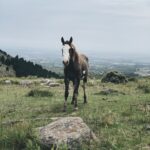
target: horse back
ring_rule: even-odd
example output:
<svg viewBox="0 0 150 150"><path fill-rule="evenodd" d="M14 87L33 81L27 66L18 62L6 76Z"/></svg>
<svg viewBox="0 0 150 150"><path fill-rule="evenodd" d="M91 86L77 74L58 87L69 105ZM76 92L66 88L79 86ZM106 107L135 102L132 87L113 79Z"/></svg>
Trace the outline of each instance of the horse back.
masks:
<svg viewBox="0 0 150 150"><path fill-rule="evenodd" d="M79 58L80 56L80 65L82 66L83 70L88 70L89 66L89 60L87 56L83 54L80 54Z"/></svg>
<svg viewBox="0 0 150 150"><path fill-rule="evenodd" d="M88 71L89 65L88 61L89 61L88 57L86 55L82 54L81 53L79 57L80 57L81 73L83 75L81 75L83 80L86 82L87 82Z"/></svg>

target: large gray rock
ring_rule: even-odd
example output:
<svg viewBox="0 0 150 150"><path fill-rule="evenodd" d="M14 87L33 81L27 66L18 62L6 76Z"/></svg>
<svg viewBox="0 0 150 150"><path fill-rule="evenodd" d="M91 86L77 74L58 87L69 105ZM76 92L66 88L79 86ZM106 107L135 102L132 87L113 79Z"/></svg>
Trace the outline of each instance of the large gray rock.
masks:
<svg viewBox="0 0 150 150"><path fill-rule="evenodd" d="M96 136L94 134L90 129L83 121L80 117L62 117L64 118L59 118L59 119L43 127L38 128L38 130L40 138L41 143L51 148L53 146L57 147L57 148L63 145L67 146L68 149L77 149L81 147L83 141L84 142L88 142L93 139L94 140L96 140Z"/></svg>

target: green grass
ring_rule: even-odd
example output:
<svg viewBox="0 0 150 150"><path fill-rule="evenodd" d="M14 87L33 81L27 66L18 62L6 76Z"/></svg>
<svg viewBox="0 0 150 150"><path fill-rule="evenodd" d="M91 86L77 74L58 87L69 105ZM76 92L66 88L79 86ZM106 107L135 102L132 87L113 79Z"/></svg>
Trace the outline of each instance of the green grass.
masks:
<svg viewBox="0 0 150 150"><path fill-rule="evenodd" d="M25 149L47 149L38 143L39 141L36 135L35 128L45 125L51 122L53 117L74 116L78 116L82 118L87 124L91 128L98 138L98 142L92 142L86 145L83 145L83 149L90 149L94 150L98 149L107 150L126 150L130 149L132 150L143 149L146 147L150 147L150 131L146 130L145 126L150 124L150 93L142 90L150 87L150 78L141 78L137 80L126 84L121 84L101 83L100 80L90 80L87 87L88 104L84 105L83 102L83 97L82 86L79 90L78 104L79 110L76 112L73 111L73 107L71 104L72 86L70 90L70 95L68 99L67 112L62 112L64 99L64 86L63 84L59 87L48 88L40 85L38 81L40 79L31 79L37 81L37 84L33 84L30 86L22 86L16 83L23 79L15 78L9 78L15 82L10 85L0 84L0 149L12 149L16 150ZM119 92L125 94L97 94L106 89L112 89ZM32 91L33 96L27 96ZM4 78L1 78L0 81L4 80ZM62 83L60 79L58 83Z"/></svg>

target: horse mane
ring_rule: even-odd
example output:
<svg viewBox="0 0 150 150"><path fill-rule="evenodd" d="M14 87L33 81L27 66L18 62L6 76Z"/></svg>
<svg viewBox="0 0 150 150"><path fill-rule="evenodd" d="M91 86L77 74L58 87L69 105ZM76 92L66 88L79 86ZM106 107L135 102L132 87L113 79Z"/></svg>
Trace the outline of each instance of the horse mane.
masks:
<svg viewBox="0 0 150 150"><path fill-rule="evenodd" d="M79 64L79 58L80 56L76 49L75 45L71 43L71 45L70 45L73 50L72 54L71 55L72 59L74 62L78 62Z"/></svg>
<svg viewBox="0 0 150 150"><path fill-rule="evenodd" d="M77 63L81 65L86 64L88 66L89 66L88 61L88 57L86 55L82 54L81 54L78 52L77 51L75 46L71 43L70 47L71 46L73 50L73 52L72 56L71 56L74 63Z"/></svg>

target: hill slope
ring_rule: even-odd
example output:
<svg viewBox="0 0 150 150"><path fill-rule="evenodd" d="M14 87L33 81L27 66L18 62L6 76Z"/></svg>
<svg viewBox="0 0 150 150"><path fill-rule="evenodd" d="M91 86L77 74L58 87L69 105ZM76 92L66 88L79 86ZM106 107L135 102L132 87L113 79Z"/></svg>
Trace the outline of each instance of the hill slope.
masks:
<svg viewBox="0 0 150 150"><path fill-rule="evenodd" d="M14 57L11 56L5 52L1 50L0 51L0 77L9 76L15 76L19 77L24 76L30 76L47 77L52 77L59 78L59 75L53 72L47 70L41 67L43 66L36 64L32 63L34 62L24 60L24 58L19 58L18 56Z"/></svg>

